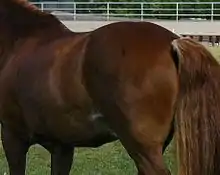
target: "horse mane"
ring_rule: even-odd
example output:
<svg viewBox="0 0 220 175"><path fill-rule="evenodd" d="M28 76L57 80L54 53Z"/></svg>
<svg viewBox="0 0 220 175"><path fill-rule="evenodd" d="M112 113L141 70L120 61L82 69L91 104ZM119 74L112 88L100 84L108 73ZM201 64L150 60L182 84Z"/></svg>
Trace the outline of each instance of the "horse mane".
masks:
<svg viewBox="0 0 220 175"><path fill-rule="evenodd" d="M49 42L54 40L61 36L71 33L72 35L72 32L54 16L48 13L40 11L35 5L33 5L26 0L0 0L0 44L1 42L0 50L0 71L4 65L10 57L6 56L13 51L13 47L16 46L16 42L20 46L19 41L23 42L27 38L31 37L38 38L41 44Z"/></svg>
<svg viewBox="0 0 220 175"><path fill-rule="evenodd" d="M26 0L1 0L0 3L0 15L3 17L0 17L0 23L4 22L14 29L16 28L16 31L12 31L17 33L17 35L22 36L27 35L31 33L43 31L48 28L54 30L51 32L64 31L70 31L66 26L59 21L56 17L51 14L44 12L40 11L37 7Z"/></svg>
<svg viewBox="0 0 220 175"><path fill-rule="evenodd" d="M30 1L24 0L11 0L13 2L21 5L25 7L31 11L37 12L40 13L44 13L46 12L41 12L37 7L29 2ZM11 1L9 0L7 0L9 1Z"/></svg>

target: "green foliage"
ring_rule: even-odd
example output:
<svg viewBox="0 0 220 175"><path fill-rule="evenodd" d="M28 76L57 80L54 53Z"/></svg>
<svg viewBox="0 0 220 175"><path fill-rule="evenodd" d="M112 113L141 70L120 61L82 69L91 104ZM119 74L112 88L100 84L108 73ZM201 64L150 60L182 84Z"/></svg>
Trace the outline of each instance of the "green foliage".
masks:
<svg viewBox="0 0 220 175"><path fill-rule="evenodd" d="M220 0L114 0L110 1L106 0L30 0L33 2L46 2L50 1L59 2L103 2L103 4L90 3L88 4L77 4L77 9L76 13L81 14L91 14L89 13L98 14L105 14L109 13L110 15L115 17L126 16L126 15L133 18L140 18L142 13L145 19L155 18L158 19L166 19L170 20L176 18L177 8L179 9L179 19L194 18L211 19L212 9L211 11L212 4L195 4L198 2L217 2ZM213 12L219 14L220 4L215 4ZM59 5L56 7L63 8L73 8L73 3L68 5ZM119 4L110 4L109 9L111 10L107 11L107 6L106 2L113 2ZM190 2L190 4L180 4L177 6L175 2L186 2ZM170 2L174 2L173 4L160 4L155 2L165 3ZM145 4L142 6L139 2L144 2L142 3L148 2L152 4ZM219 19L220 16L214 16L214 19ZM46 5L47 7L52 5ZM72 12L73 10L68 11ZM143 7L142 9L141 11L141 7ZM54 4L53 7L54 9Z"/></svg>

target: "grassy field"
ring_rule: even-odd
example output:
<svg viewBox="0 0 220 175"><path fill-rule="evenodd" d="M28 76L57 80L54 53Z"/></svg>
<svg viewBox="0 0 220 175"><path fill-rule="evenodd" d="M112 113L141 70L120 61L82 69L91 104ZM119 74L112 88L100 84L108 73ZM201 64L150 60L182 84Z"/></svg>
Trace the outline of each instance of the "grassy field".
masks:
<svg viewBox="0 0 220 175"><path fill-rule="evenodd" d="M121 146L120 142L112 142L114 143L107 144L99 148L95 149L90 149L80 148L76 150L75 157L74 167L72 167L71 175L120 175L132 175L136 174L136 170L134 166L133 162L127 154L123 147ZM27 171L27 175L50 175L50 157L49 153L40 146L36 145L30 149L28 154ZM173 175L176 175L175 157L175 153L174 149L171 144L168 148L165 154L164 159L167 165L171 171ZM0 175L3 175L5 171L8 175L8 170L7 165L1 144L0 145ZM216 48L209 48L218 60L220 60L220 48L214 47Z"/></svg>
<svg viewBox="0 0 220 175"><path fill-rule="evenodd" d="M71 175L128 175L132 175L136 174L136 169L133 162L127 154L123 147L121 146L120 142L113 142L96 149L92 149L80 148L76 150L75 156L75 160L74 164L72 168ZM28 154L27 171L27 175L50 175L50 156L48 152L40 146L36 145L31 148ZM174 153L170 145L169 151L167 151L165 156L165 160L169 168L174 172L175 169L174 164ZM8 172L6 161L4 155L3 151L0 147L0 175L4 175L4 172Z"/></svg>

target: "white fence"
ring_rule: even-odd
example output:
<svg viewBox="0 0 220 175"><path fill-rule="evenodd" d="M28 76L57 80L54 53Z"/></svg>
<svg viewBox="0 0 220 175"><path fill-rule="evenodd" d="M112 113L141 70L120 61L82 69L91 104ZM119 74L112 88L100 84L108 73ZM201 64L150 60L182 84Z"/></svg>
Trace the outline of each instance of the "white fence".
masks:
<svg viewBox="0 0 220 175"><path fill-rule="evenodd" d="M175 32L175 33L183 35L219 35L220 37L220 22L216 21L211 22L205 21L199 22L179 21L181 22L171 21L151 21L151 22L166 28L171 31ZM98 28L109 24L118 21L62 21L68 28L75 32L85 32L92 31Z"/></svg>
<svg viewBox="0 0 220 175"><path fill-rule="evenodd" d="M103 20L118 20L126 20L130 19L135 20L163 20L177 20L175 21L184 20L201 20L205 21L209 20L212 21L220 19L220 2L37 2L32 3L36 5L43 11L51 12L59 17L63 20Z"/></svg>

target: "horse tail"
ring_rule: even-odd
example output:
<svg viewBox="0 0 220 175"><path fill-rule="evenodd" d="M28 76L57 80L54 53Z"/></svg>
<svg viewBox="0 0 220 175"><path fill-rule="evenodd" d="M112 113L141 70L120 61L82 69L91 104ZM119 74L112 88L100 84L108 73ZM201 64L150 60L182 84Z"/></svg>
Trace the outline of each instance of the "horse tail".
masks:
<svg viewBox="0 0 220 175"><path fill-rule="evenodd" d="M207 49L202 45L188 38L180 38L172 41L172 55L178 69L179 79L179 92L176 103L175 119L176 141L177 146L178 174L181 175L220 175L220 169L220 109L219 107L220 103L220 68L218 63Z"/></svg>

